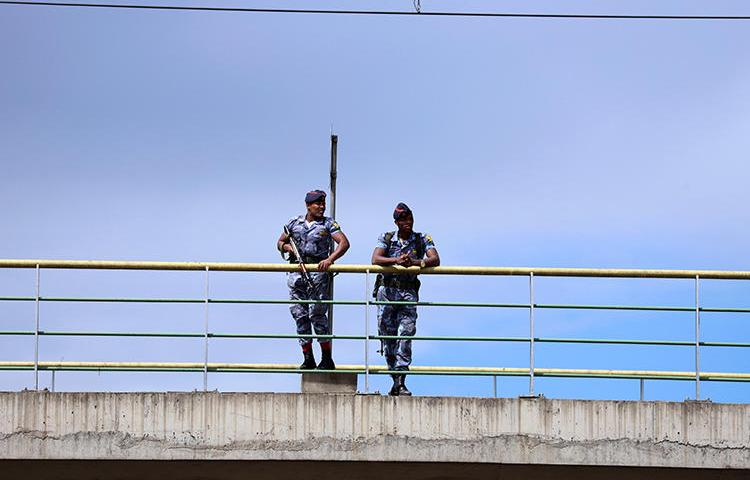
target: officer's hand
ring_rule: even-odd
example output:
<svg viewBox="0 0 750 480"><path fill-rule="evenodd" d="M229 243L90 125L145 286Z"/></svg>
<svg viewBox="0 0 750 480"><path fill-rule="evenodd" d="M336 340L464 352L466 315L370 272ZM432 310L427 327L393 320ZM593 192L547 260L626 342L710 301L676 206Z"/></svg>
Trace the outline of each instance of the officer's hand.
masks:
<svg viewBox="0 0 750 480"><path fill-rule="evenodd" d="M405 266L409 266L406 264L409 260L408 254L402 254L397 258L396 263L396 265Z"/></svg>
<svg viewBox="0 0 750 480"><path fill-rule="evenodd" d="M327 258L323 260L318 264L318 271L319 271L323 272L328 270L329 268L333 263L334 262Z"/></svg>
<svg viewBox="0 0 750 480"><path fill-rule="evenodd" d="M284 246L282 247L284 252L293 253L293 249L291 245L292 244L287 243L282 245Z"/></svg>

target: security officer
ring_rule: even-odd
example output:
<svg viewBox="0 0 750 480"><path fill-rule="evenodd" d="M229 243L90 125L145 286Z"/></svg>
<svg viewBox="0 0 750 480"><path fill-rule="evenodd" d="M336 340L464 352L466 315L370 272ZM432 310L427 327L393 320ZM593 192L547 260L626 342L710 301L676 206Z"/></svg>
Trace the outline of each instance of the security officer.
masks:
<svg viewBox="0 0 750 480"><path fill-rule="evenodd" d="M431 236L413 231L413 213L405 203L399 203L392 214L398 230L384 233L380 235L372 256L372 264L384 266L401 266L406 267L417 266L421 268L439 266L440 259ZM414 336L416 330L417 310L415 305L379 305L378 312L379 335L394 336ZM378 301L418 302L419 282L416 274L405 275L385 274L379 276L376 297ZM398 340L390 339L383 342L384 352L389 370L408 371L412 359L411 340ZM393 396L403 395L408 396L412 395L405 385L405 374L392 374L393 384L389 394Z"/></svg>
<svg viewBox="0 0 750 480"><path fill-rule="evenodd" d="M326 193L320 190L314 190L306 193L305 200L307 210L306 214L291 218L286 226L294 240L306 265L317 263L317 272L310 272L313 288L308 288L300 272L291 272L287 274L287 282L292 300L324 300L329 299L330 274L326 272L334 262L345 254L351 245L336 220L324 216L326 205ZM295 321L298 335L311 334L313 326L316 335L331 335L330 326L327 316L328 304L292 304L289 309ZM322 358L316 368L324 370L335 370L335 365L332 358L330 339L318 339L321 348ZM312 339L300 337L299 342L302 349L304 360L299 369L315 369L316 364L312 347ZM295 261L289 235L282 233L277 242L277 247L284 257L287 253L291 262ZM336 242L336 249L332 249L332 242Z"/></svg>

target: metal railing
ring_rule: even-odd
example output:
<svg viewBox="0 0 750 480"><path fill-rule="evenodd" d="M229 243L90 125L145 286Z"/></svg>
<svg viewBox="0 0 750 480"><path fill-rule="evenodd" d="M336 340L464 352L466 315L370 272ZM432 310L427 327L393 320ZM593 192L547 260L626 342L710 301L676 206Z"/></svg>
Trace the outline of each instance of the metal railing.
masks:
<svg viewBox="0 0 750 480"><path fill-rule="evenodd" d="M0 296L0 302L35 302L35 327L34 331L0 331L0 336L34 336L34 361L0 361L0 370L34 370L35 388L39 389L39 371L127 371L150 372L203 372L204 391L208 386L208 372L247 372L310 373L290 364L254 364L209 362L209 340L219 338L292 339L305 338L359 340L364 343L364 365L339 365L336 371L364 374L365 392L369 391L369 376L394 373L382 366L369 364L369 342L394 339L481 342L520 342L529 344L529 364L528 368L487 367L411 366L409 375L443 375L492 376L494 381L499 376L525 376L529 378L529 395L535 395L534 377L621 378L641 380L641 399L644 380L687 380L695 382L695 398L700 399L700 383L704 381L749 382L750 373L712 372L700 371L701 347L748 348L750 343L702 341L700 331L701 313L750 313L750 308L704 307L700 305L700 283L702 279L750 280L749 271L598 269L560 268L458 267L410 268L367 265L333 265L330 272L364 274L364 300L319 300L222 299L209 297L210 272L230 271L241 272L285 272L298 271L298 266L286 264L240 263L86 261L42 260L0 260L0 269L21 268L36 269L36 296ZM40 305L44 302L173 303L204 304L204 331L199 333L158 332L49 331L40 329ZM427 307L446 307L524 309L528 311L529 337L412 336L408 337L369 334L369 311L371 306L388 304ZM292 304L296 303L364 306L364 335L306 335L209 332L209 304ZM205 272L205 296L201 298L41 297L41 269L134 270L188 270ZM536 309L558 310L614 310L660 312L688 312L694 315L694 341L571 338L535 337ZM511 276L528 276L529 303L425 302L383 302L370 300L371 275L379 273L417 273L421 274ZM535 303L534 290L536 277L597 277L620 278L694 279L695 304L691 306L548 304ZM102 362L40 361L39 340L41 336L203 338L203 362ZM694 348L694 371L613 370L541 368L536 366L534 356L537 343L672 346L689 346Z"/></svg>

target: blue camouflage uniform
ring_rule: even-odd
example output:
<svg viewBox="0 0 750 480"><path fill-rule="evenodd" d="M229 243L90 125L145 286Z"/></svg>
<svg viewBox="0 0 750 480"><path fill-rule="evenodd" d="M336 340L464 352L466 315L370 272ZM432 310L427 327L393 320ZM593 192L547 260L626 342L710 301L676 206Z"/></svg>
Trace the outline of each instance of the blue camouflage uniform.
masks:
<svg viewBox="0 0 750 480"><path fill-rule="evenodd" d="M336 221L329 217L307 224L304 215L293 217L286 225L298 247L305 263L316 264L329 256L333 246L331 235L340 232L341 228ZM312 334L312 326L316 335L330 335L330 328L327 316L328 304L291 304L290 311L296 323L297 335ZM310 271L309 273L315 288L314 292L309 292L300 272L291 272L287 274L287 284L289 288L291 300L324 300L329 299L329 292L330 274L326 272ZM308 338L300 338L299 343L303 346L313 342ZM321 342L329 342L331 339L317 339Z"/></svg>
<svg viewBox="0 0 750 480"><path fill-rule="evenodd" d="M396 336L414 336L416 332L417 306L391 305L378 305L378 323L379 335ZM398 237L397 232L385 232L378 238L377 247L385 249L385 257L397 257L404 253L408 253L413 258L421 260L429 249L436 249L431 236L413 231L408 240L404 241ZM383 284L378 288L376 297L377 301L397 301L418 302L418 282L417 275L405 275L383 274ZM391 340L383 340L384 353L390 370L407 370L412 360L411 340ZM418 253L423 254L418 259Z"/></svg>

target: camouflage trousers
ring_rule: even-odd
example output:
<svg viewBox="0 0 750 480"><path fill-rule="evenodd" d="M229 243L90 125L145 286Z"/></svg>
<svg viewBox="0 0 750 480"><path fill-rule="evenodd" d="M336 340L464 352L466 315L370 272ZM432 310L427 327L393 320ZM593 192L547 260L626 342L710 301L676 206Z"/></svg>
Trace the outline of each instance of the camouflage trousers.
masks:
<svg viewBox="0 0 750 480"><path fill-rule="evenodd" d="M290 311L292 316L296 323L296 330L298 335L311 335L313 326L316 335L330 335L330 328L327 316L328 304L291 304ZM287 282L291 300L328 300L330 274L321 272L309 272L315 287L313 292L309 292L300 272L287 273ZM300 338L299 343L303 346L313 342L308 338ZM326 342L330 339L318 339L319 342Z"/></svg>
<svg viewBox="0 0 750 480"><path fill-rule="evenodd" d="M379 335L396 336L414 336L416 332L417 306L387 305L378 305L378 325ZM390 370L407 370L412 360L411 340L383 340L384 354ZM418 301L418 295L415 289L403 289L381 286L377 292L377 301L405 301L414 302Z"/></svg>

